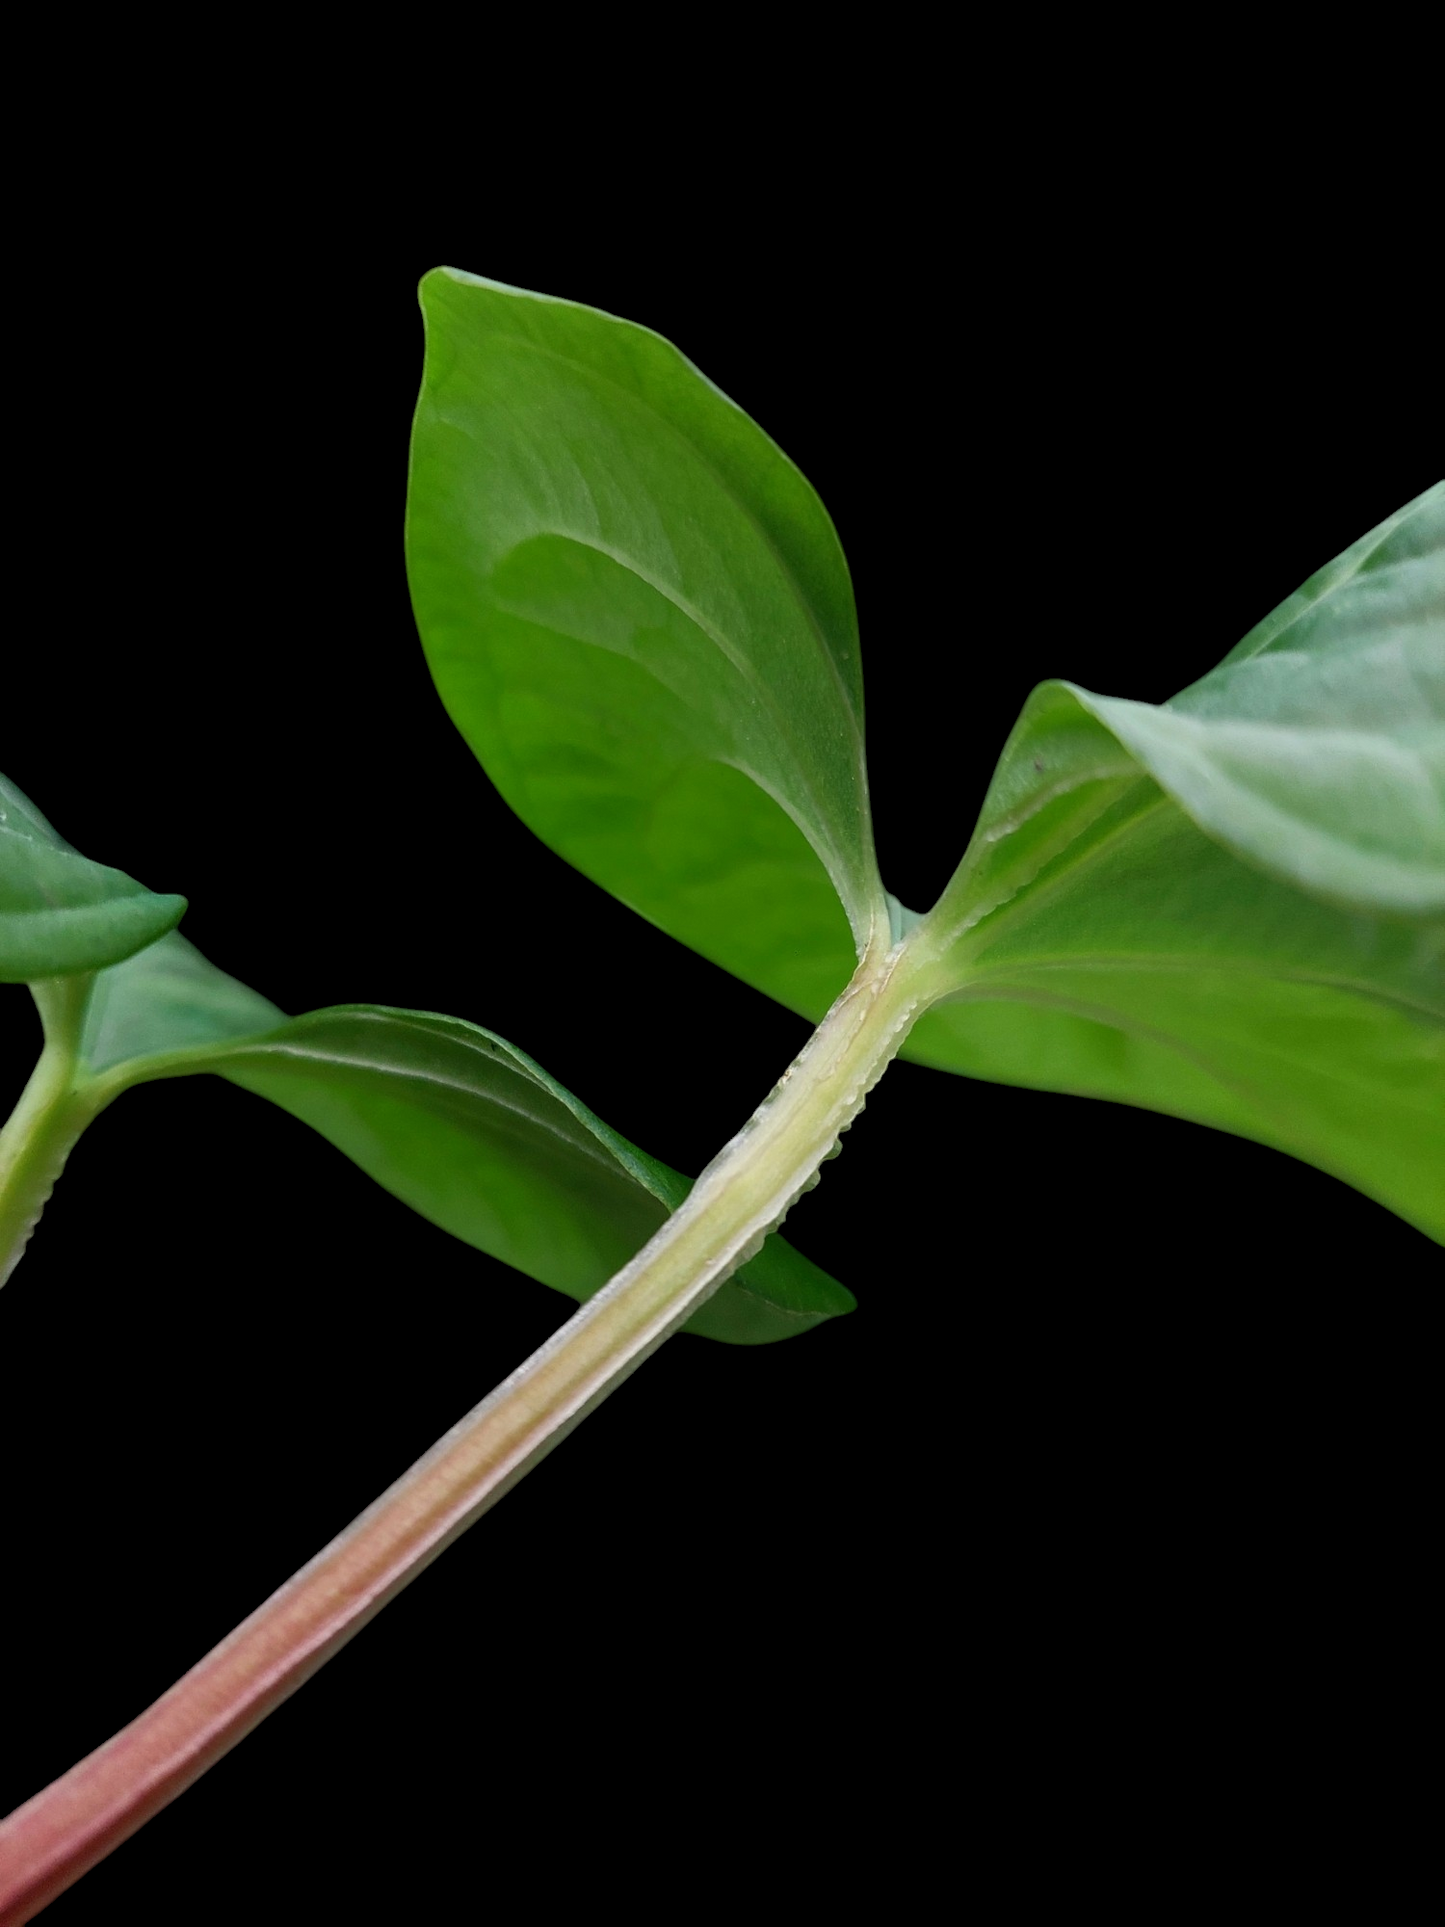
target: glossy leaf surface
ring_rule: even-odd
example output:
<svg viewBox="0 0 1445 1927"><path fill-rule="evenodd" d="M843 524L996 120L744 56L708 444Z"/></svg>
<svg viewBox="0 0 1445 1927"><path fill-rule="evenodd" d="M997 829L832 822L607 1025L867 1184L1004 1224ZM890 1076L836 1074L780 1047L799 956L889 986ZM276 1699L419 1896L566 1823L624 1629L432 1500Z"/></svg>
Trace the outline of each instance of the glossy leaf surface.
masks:
<svg viewBox="0 0 1445 1927"><path fill-rule="evenodd" d="M114 963L149 945L178 922L186 907L184 897L154 894L129 876L83 857L70 846L15 786L0 776L0 982L23 983L95 970Z"/></svg>
<svg viewBox="0 0 1445 1927"><path fill-rule="evenodd" d="M967 856L929 922L961 990L918 1023L906 1053L920 1061L1001 1081L1120 1099L1196 1119L1279 1147L1337 1174L1445 1240L1445 532L1445 486L1405 508L1307 583L1203 680L1161 708L1093 696L1066 683L1036 690L1004 752Z"/></svg>
<svg viewBox="0 0 1445 1927"><path fill-rule="evenodd" d="M413 437L407 545L414 608L434 678L449 712L512 808L557 852L671 934L806 1015L820 1016L851 974L855 951L887 913L874 862L862 750L862 689L853 594L833 525L806 480L759 428L662 337L594 310L441 269L422 283L428 355Z"/></svg>
<svg viewBox="0 0 1445 1927"><path fill-rule="evenodd" d="M214 968L177 933L98 979L82 1047L93 1072L110 1072L120 1084L212 1070L277 1104L318 1131L394 1195L452 1234L577 1299L587 1298L640 1248L690 1190L690 1181L615 1133L530 1059L490 1032L452 1018L369 1006L336 1007L288 1020L266 1000ZM852 1308L852 1296L779 1237L775 1236L685 1327L733 1343L763 1343L793 1335Z"/></svg>

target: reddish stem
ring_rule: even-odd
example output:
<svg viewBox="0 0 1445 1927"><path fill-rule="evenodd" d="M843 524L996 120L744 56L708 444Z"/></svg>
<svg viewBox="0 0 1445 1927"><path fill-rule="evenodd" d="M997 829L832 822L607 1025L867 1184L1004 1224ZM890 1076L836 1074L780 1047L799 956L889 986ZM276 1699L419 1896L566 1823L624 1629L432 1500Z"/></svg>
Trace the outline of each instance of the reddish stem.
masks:
<svg viewBox="0 0 1445 1927"><path fill-rule="evenodd" d="M485 1406L462 1423L311 1563L300 1571L144 1713L0 1824L0 1927L20 1927L190 1785L313 1674L540 1456L515 1437L504 1442L484 1420Z"/></svg>

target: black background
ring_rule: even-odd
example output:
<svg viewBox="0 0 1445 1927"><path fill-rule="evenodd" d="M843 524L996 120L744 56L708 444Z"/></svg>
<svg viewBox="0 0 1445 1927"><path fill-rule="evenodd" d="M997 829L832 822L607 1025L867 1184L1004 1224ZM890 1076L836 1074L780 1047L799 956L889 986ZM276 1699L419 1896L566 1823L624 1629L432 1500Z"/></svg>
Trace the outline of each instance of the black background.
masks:
<svg viewBox="0 0 1445 1927"><path fill-rule="evenodd" d="M438 261L596 304L668 334L802 464L838 522L861 604L878 840L891 889L925 907L957 859L1001 741L1030 686L1048 674L1154 701L1197 676L1310 571L1435 478L1439 442L1409 399L1424 318L1407 274L1369 297L1342 290L1309 179L1286 164L1246 194L1183 167L1166 188L1127 150L1012 184L937 145L915 170L851 137L770 173L580 145L564 190L491 146L373 152L360 125L346 154L188 182L182 153L106 178L34 245L14 305L25 339L0 764L85 852L192 901L185 929L209 956L292 1011L357 999L448 1011L500 1029L640 1144L696 1170L747 1114L804 1039L802 1024L633 917L536 843L495 797L432 694L409 614L400 543L406 444L422 349L414 283ZM713 1892L777 1856L786 1892L898 1860L897 1918L915 1917L940 1844L979 1853L1104 1770L1131 1802L1202 1749L1237 1750L1238 1772L1334 1728L1373 1678L1341 1613L1363 1570L1407 1602L1434 1246L1358 1194L1276 1153L1145 1113L979 1085L897 1065L788 1233L858 1293L859 1313L797 1342L751 1352L677 1340L277 1716L46 1916L60 1922L454 1918L466 1881L506 1871L513 1832L540 1809L573 1845L530 1874L557 1890L667 1817ZM8 1794L19 1800L131 1717L335 1532L564 1317L568 1303L416 1220L297 1124L216 1079L134 1091L87 1134L3 1302ZM39 1032L23 990L0 994L5 1096L23 1083ZM658 1873L625 1878L662 1907Z"/></svg>

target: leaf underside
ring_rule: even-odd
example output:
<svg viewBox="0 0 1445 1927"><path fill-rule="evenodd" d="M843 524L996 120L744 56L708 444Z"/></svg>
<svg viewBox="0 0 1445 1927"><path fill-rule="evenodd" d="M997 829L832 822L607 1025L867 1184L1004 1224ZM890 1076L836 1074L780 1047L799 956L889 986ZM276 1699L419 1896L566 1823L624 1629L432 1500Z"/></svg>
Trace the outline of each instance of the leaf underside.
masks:
<svg viewBox="0 0 1445 1927"><path fill-rule="evenodd" d="M646 1242L691 1189L691 1181L615 1133L530 1059L498 1036L455 1018L372 1006L343 1006L287 1020L273 1005L209 964L178 932L98 978L82 1046L89 1069L122 1084L211 1071L278 1105L319 1132L392 1194L453 1235L578 1300L590 1296ZM683 1328L732 1343L759 1344L795 1335L854 1307L851 1295L780 1237L775 1236Z"/></svg>

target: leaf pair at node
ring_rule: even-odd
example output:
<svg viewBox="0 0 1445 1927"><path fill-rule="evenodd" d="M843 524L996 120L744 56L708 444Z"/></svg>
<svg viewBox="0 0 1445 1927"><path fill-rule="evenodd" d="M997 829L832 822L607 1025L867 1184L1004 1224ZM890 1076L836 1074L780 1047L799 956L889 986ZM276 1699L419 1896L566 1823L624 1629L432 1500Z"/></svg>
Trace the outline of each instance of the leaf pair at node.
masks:
<svg viewBox="0 0 1445 1927"><path fill-rule="evenodd" d="M1309 580L1202 680L1161 706L1097 696L1066 682L1041 685L1009 740L960 868L927 919L898 910L878 875L867 801L859 641L849 578L833 525L807 481L766 435L663 338L593 310L443 269L422 283L428 358L413 440L407 559L419 627L442 699L509 804L553 849L663 929L810 1019L819 1018L879 933L903 934L934 960L931 1008L902 1053L951 1072L1140 1104L1270 1143L1354 1183L1439 1239L1445 1232L1445 483L1410 503Z"/></svg>

